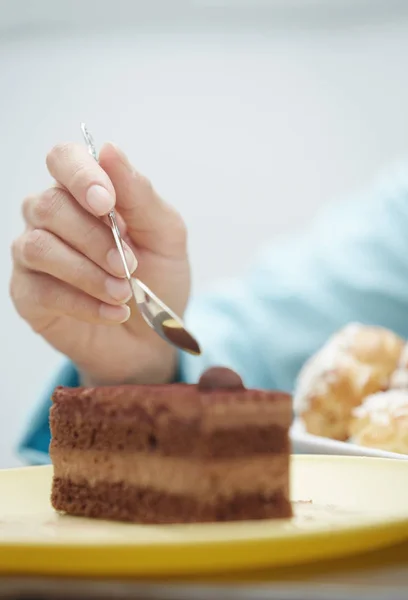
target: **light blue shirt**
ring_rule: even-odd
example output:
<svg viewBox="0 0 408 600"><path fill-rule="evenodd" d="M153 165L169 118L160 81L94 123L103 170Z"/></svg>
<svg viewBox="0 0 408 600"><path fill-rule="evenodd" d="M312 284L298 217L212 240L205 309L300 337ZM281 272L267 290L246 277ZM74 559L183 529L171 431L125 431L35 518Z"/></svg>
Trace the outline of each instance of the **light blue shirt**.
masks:
<svg viewBox="0 0 408 600"><path fill-rule="evenodd" d="M330 334L351 321L385 326L408 338L408 168L403 165L366 194L328 207L305 232L268 247L251 269L239 279L226 282L199 298L192 300L186 318L188 326L196 334L204 352L199 358L181 353L179 369L181 380L195 383L203 370L212 365L228 366L240 373L247 387L274 388L290 391L300 368L306 359L322 345ZM78 375L74 365L67 363L55 377L42 398L19 446L19 452L26 462L36 464L49 462L48 453L49 439L48 415L52 390L58 385L78 386Z"/></svg>

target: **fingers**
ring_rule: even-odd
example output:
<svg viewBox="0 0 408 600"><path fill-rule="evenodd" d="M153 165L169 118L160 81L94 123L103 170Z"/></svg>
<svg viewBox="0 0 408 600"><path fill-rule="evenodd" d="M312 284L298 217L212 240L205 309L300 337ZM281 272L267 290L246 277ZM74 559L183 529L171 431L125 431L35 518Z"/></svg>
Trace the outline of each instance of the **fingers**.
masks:
<svg viewBox="0 0 408 600"><path fill-rule="evenodd" d="M72 143L56 145L47 156L47 166L50 173L62 186L66 188L85 210L96 216L104 216L115 207L115 189L106 173L89 153L85 146Z"/></svg>
<svg viewBox="0 0 408 600"><path fill-rule="evenodd" d="M57 280L45 274L26 271L17 266L14 270L12 279L10 292L18 313L31 324L34 330L41 332L44 316L48 316L46 321L49 325L49 315L70 317L93 324L116 324L125 322L130 317L130 310L127 305L115 306L103 303L73 288L67 284Z"/></svg>
<svg viewBox="0 0 408 600"><path fill-rule="evenodd" d="M131 297L131 292L128 281L107 275L103 270L86 257L66 244L50 232L38 229L26 231L13 245L13 257L16 264L27 269L49 275L107 304L123 304L129 301Z"/></svg>
<svg viewBox="0 0 408 600"><path fill-rule="evenodd" d="M31 229L37 229L52 233L78 252L82 254L106 272L119 277L124 277L124 271L119 253L116 248L110 228L99 219L88 213L83 209L68 191L58 187L53 187L37 196L30 196L23 202L23 216ZM133 252L128 245L124 244L127 261L130 271L133 273L137 266L137 262ZM123 234L127 231L122 218L118 216L119 225Z"/></svg>
<svg viewBox="0 0 408 600"><path fill-rule="evenodd" d="M177 212L170 206L165 203L155 191L148 180L135 171L123 153L112 144L106 144L101 150L99 159L101 166L107 174L116 191L116 204L127 225L128 234L137 247L146 249L169 258L184 258L186 253L186 229L183 221Z"/></svg>
<svg viewBox="0 0 408 600"><path fill-rule="evenodd" d="M154 190L148 180L136 172L122 152L111 144L104 145L100 154L100 166L88 152L85 146L70 143L55 146L47 156L47 164L50 174L56 179L60 186L64 187L85 211L95 216L104 216L114 207L117 198L117 208L126 223L129 236L136 246L170 258L184 258L186 253L186 231L183 221L175 210L164 202Z"/></svg>

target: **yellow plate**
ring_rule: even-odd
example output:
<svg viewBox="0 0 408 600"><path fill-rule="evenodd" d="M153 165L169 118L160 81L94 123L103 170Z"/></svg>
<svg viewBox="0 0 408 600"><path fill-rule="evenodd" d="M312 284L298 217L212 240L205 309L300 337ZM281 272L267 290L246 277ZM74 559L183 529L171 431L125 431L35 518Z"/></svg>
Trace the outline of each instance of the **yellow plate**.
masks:
<svg viewBox="0 0 408 600"><path fill-rule="evenodd" d="M98 576L156 576L207 574L223 571L244 570L327 559L385 546L408 537L408 463L404 461L371 458L328 456L294 456L292 462L292 495L296 516L290 521L266 521L216 524L141 526L68 517L55 514L49 503L52 467L37 467L0 471L0 572Z"/></svg>

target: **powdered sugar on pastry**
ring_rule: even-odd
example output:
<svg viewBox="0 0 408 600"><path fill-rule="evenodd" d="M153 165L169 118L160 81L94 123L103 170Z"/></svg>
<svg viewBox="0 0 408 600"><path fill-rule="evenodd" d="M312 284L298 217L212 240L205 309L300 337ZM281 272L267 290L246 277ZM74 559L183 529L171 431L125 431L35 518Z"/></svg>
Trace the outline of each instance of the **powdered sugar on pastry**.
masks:
<svg viewBox="0 0 408 600"><path fill-rule="evenodd" d="M405 345L402 351L398 367L391 377L390 382L390 389L408 389L408 344Z"/></svg>
<svg viewBox="0 0 408 600"><path fill-rule="evenodd" d="M408 369L398 368L392 375L390 381L390 389L403 389L408 390Z"/></svg>
<svg viewBox="0 0 408 600"><path fill-rule="evenodd" d="M319 352L309 359L305 364L298 377L294 393L294 406L296 414L300 414L310 409L310 401L312 397L326 394L343 366L355 372L353 382L356 392L365 388L370 378L372 370L371 366L360 363L350 351L353 347L357 336L365 327L358 323L351 323L331 337Z"/></svg>
<svg viewBox="0 0 408 600"><path fill-rule="evenodd" d="M360 406L356 407L352 413L353 418L363 419L368 417L373 423L382 424L388 424L392 420L404 416L408 416L408 390L391 390L384 392L380 392L367 397Z"/></svg>
<svg viewBox="0 0 408 600"><path fill-rule="evenodd" d="M339 350L347 352L352 348L358 335L364 330L364 326L359 323L350 323L341 330L334 335L332 339L336 343Z"/></svg>
<svg viewBox="0 0 408 600"><path fill-rule="evenodd" d="M295 412L299 415L308 410L309 410L312 398L319 396L323 396L329 392L331 386L335 384L340 372L353 372L352 386L357 393L365 388L371 376L372 368L368 365L361 364L352 356L345 353L335 345L334 340L331 344L326 346L307 362L298 377L294 394L294 406Z"/></svg>
<svg viewBox="0 0 408 600"><path fill-rule="evenodd" d="M328 345L307 361L299 374L293 396L294 406L296 414L300 414L309 409L311 394L325 394L335 371L337 362L337 353L334 347Z"/></svg>
<svg viewBox="0 0 408 600"><path fill-rule="evenodd" d="M349 427L352 409L360 405L364 398L376 392L388 389L391 375L399 363L404 343L402 339L391 331L380 327L372 327L353 322L331 337L319 352L309 359L299 374L294 393L294 406L296 414L301 417L309 433L340 440L346 440L349 435Z"/></svg>
<svg viewBox="0 0 408 600"><path fill-rule="evenodd" d="M408 455L408 390L390 390L385 392L378 393L366 398L362 405L354 409L353 416L350 426L350 441L359 445Z"/></svg>

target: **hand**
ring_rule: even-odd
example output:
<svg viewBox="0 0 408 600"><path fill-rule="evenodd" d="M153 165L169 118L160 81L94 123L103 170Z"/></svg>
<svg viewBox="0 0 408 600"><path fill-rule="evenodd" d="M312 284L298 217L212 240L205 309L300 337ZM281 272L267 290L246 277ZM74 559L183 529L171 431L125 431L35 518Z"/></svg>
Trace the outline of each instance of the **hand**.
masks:
<svg viewBox="0 0 408 600"><path fill-rule="evenodd" d="M148 180L136 172L121 151L111 144L105 145L100 152L99 165L88 153L86 148L75 144L57 145L47 156L47 168L57 184L41 194L28 197L22 206L27 230L12 244L13 270L10 289L12 299L19 314L56 349L68 357L76 364L86 385L127 383L159 383L172 381L176 366L176 351L157 336L142 319L136 309L131 313L126 303L130 300L130 290L111 231L104 216L116 205L119 227L127 243L126 254L132 273L137 268L138 277L177 314L183 315L188 299L190 287L189 265L186 248L186 230L181 217L157 195Z"/></svg>

